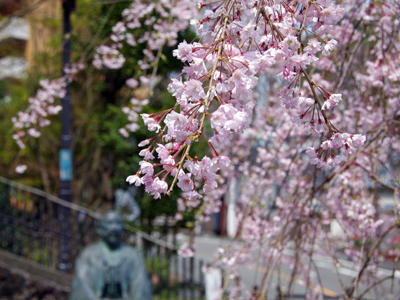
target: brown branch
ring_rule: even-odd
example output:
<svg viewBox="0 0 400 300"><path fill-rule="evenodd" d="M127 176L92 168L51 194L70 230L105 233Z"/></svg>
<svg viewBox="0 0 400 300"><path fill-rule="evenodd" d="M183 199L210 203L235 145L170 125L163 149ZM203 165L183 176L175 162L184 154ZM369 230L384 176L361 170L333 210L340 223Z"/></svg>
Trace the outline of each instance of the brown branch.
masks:
<svg viewBox="0 0 400 300"><path fill-rule="evenodd" d="M341 89L350 67L355 57L355 55L363 40L363 35L365 31L365 26L363 26L363 28L361 31L361 36L360 38L357 42L351 53L350 57L347 63L344 67L338 84L336 88L336 92Z"/></svg>
<svg viewBox="0 0 400 300"><path fill-rule="evenodd" d="M357 275L353 280L350 287L349 287L347 291L347 295L350 299L351 298L355 290L355 288L364 272L371 260L371 258L374 252L378 247L388 233L392 230L400 225L399 222L395 222L397 223L392 224L379 238L369 252L368 252L366 260L363 265L361 269Z"/></svg>
<svg viewBox="0 0 400 300"><path fill-rule="evenodd" d="M355 299L357 300L361 300L362 298L369 290L385 281L388 279L393 279L394 277L393 273L392 275L388 276L383 278L378 281L377 281L372 284Z"/></svg>
<svg viewBox="0 0 400 300"><path fill-rule="evenodd" d="M318 105L321 112L325 120L325 122L328 127L331 132L332 130L331 125L329 119L326 114L324 110L322 110L322 105L319 100L316 93L315 88L316 84L312 81L307 72L302 68L301 67L301 71L304 75L306 79L309 84L313 94L315 101L316 104Z"/></svg>
<svg viewBox="0 0 400 300"><path fill-rule="evenodd" d="M391 186L385 183L377 177L377 175L371 171L367 170L366 168L361 165L357 163L355 164L362 169L374 180L381 185L389 189L394 190L397 188L392 186Z"/></svg>
<svg viewBox="0 0 400 300"><path fill-rule="evenodd" d="M359 154L363 152L366 148L368 148L371 144L380 134L386 130L386 126L381 126L377 131L375 135L370 139L369 139L368 143L363 146L361 150L352 155L348 160L337 172L333 173L332 173L328 176L315 188L315 192L319 191L327 182L331 181L333 182L336 177L340 174L352 164Z"/></svg>
<svg viewBox="0 0 400 300"><path fill-rule="evenodd" d="M329 255L331 256L333 263L333 267L334 265L336 273L338 277L338 278L341 288L344 293L344 296L346 300L350 300L345 288L345 286L341 277L339 274L338 264L338 260L337 258L332 251L331 241L328 235L327 229L326 228L322 222L322 221L319 217L318 219L320 225L324 232L328 245Z"/></svg>

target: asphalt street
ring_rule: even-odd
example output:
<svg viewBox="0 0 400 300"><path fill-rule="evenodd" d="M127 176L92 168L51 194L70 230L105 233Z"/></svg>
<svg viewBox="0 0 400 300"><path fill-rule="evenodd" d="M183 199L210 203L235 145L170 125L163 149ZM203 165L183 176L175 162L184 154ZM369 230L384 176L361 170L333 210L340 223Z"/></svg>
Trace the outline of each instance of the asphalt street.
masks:
<svg viewBox="0 0 400 300"><path fill-rule="evenodd" d="M343 259L339 259L340 265L336 269L331 259L326 257L318 256L314 256L314 266L312 267L311 276L316 278L316 281L320 283L319 287L325 299L334 298L339 298L343 293L342 286L340 280L342 281L343 286L348 287L351 281L357 274L353 267L352 263ZM212 263L215 259L216 250L229 244L230 240L226 238L207 236L196 236L194 241L196 249L195 257L199 259L203 259L205 263ZM287 287L287 284L291 277L291 268L285 264L277 262L276 267L267 280L269 288L267 293L268 299L276 299L277 293L276 287L280 279L281 287ZM263 276L267 270L262 264L255 266L250 266L241 270L240 275L248 290L251 290L256 285L260 286ZM294 282L293 299L304 299L304 294L307 292L305 287L306 283L302 278L295 277L293 281ZM398 284L400 277L400 272L396 270L395 275L394 293L400 293L400 288ZM379 291L390 291L391 287L391 280L386 280L383 284L378 287ZM379 299L375 294L375 290L371 288L371 292L363 295L362 299ZM380 268L379 272L382 278L392 275L393 270ZM183 234L178 234L178 242L182 243L187 240L187 236ZM367 287L361 285L358 291L362 291ZM292 256L291 250L284 253ZM243 296L250 291L244 291ZM276 270L281 269L280 273Z"/></svg>

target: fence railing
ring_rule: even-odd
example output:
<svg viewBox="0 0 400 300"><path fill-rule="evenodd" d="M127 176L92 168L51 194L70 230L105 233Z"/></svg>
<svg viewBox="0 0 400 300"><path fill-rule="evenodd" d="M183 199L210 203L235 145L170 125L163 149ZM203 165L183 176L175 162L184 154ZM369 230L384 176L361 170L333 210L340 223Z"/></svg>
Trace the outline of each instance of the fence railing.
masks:
<svg viewBox="0 0 400 300"><path fill-rule="evenodd" d="M73 269L73 262L85 246L97 240L96 227L100 215L79 205L73 204L33 188L22 185L0 177L0 248L32 260L50 268L57 269L64 272L71 273ZM132 227L126 226L126 242L134 245L144 253L147 268L153 284L153 292L160 299L203 299L204 293L204 282L202 270L203 262L192 258L184 258L177 255L176 247L167 241L156 239L151 236Z"/></svg>

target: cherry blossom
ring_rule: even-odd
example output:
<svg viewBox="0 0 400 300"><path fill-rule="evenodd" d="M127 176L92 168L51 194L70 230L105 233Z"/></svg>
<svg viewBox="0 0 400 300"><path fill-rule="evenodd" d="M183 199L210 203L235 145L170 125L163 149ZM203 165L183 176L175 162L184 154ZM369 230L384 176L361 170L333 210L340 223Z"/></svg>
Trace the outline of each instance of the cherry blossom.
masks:
<svg viewBox="0 0 400 300"><path fill-rule="evenodd" d="M172 54L184 64L180 74L169 83L168 90L177 101L172 108L156 113L139 114L152 136L139 143L142 160L136 173L127 177L127 183L143 186L148 194L161 201L175 189L181 190L176 219L181 220L185 211L196 211L195 229L210 220L212 214L219 211L223 200L235 204L237 223L235 245L219 250L213 266L225 269L225 277L232 299L237 299L240 289L247 289L240 280L240 269L245 266L256 266L262 261L266 266L259 292L255 297L261 299L270 288L269 281L279 262L287 264L308 289L307 299L319 299L323 290L310 265L315 255L327 257L337 262L334 267L341 267L336 255L339 251L352 263L358 275L341 287L349 299L360 297L383 278L377 270L383 257L379 247L388 245L384 237L398 227L399 152L400 71L399 6L395 1L368 2L355 0L333 1L237 1L229 0L200 3L201 15L192 1L169 1L149 2L136 0L123 12L122 20L114 25L110 39L96 49L93 64L98 68L122 68L125 60L121 53L122 47L144 44L143 56L138 63L143 73L125 83L132 89L142 86L153 88L155 77L147 71L158 62L164 45L176 45L178 32L193 24L198 36L195 42L183 41ZM60 110L54 99L62 96L65 80L41 82L42 87L30 101L30 108L13 119L15 131L12 136L22 148L26 136L40 136L40 127L50 124L47 116ZM129 107L122 108L130 123L119 131L124 137L138 129L139 112L147 101L133 98ZM379 187L384 187L393 192L394 212L381 212L377 203ZM184 256L194 256L194 245L189 239L178 252ZM294 283L291 279L286 286L278 286L279 293L293 293ZM326 229L336 223L341 233L337 237ZM203 141L209 148L204 152L196 149ZM393 291L386 291L380 298L394 297ZM143 26L151 29L136 35L136 30Z"/></svg>
<svg viewBox="0 0 400 300"><path fill-rule="evenodd" d="M27 168L27 166L25 165L18 165L17 167L16 165L15 172L19 174L20 174L24 173Z"/></svg>
<svg viewBox="0 0 400 300"><path fill-rule="evenodd" d="M39 82L41 88L37 91L36 95L28 99L29 105L24 112L20 111L16 117L12 117L12 121L14 125L15 134L13 134L13 138L21 149L25 148L25 143L22 137L30 136L34 138L39 138L41 134L40 128L48 126L52 123L48 118L52 115L57 115L62 109L61 105L56 105L55 103L56 99L60 99L64 97L66 92L65 88L67 84L74 80L76 73L85 68L85 64L77 63L66 67L65 72L66 75L58 79L52 80L45 79Z"/></svg>
<svg viewBox="0 0 400 300"><path fill-rule="evenodd" d="M236 278L240 266L258 262L249 253L261 249L260 254L264 261L282 261L295 266L296 271L311 289L307 297L317 298L321 288L310 274L310 267L303 262L309 260L315 250L320 255L332 257L334 238L326 234L325 226L334 219L340 226L346 230L340 241L349 245L356 236L361 239L376 240L380 233L393 228L394 217L387 217L388 224L378 217L366 181L374 173L372 165L382 165L399 142L396 135L384 139L384 133L398 116L398 92L392 84L398 81L398 59L392 46L400 41L389 33L400 23L394 17L390 23L382 14L390 14L388 8L395 9L391 4L375 4L371 6L362 2L345 1L340 5L321 0L317 5L308 1L289 2L217 1L210 5L200 4L205 10L202 19L191 21L201 36L200 45L184 41L173 54L186 64L181 75L172 79L168 89L177 100L177 104L172 110L144 117L145 122L160 125L160 132L155 136L153 145L159 153L164 176L171 176L168 194L176 186L184 192L178 202L177 220L181 218L183 211L199 207L196 226L207 221L212 213L219 210L221 196L226 193L225 178L230 182L240 182L240 194L236 196L237 206L239 247L221 253L215 264L227 270L227 279ZM365 26L375 27L371 20L376 20L385 28L373 41L372 56L361 67L348 71L355 59L360 67L360 60L354 53L359 51L358 44L367 38L363 35ZM263 78L279 78L280 82L269 80L268 100L258 100L253 90L260 87L261 72L269 74ZM189 149L202 138L208 141L210 156L189 156ZM355 264L363 260L372 264L368 254L355 249L346 252ZM371 91L370 86L381 89L392 100L383 110L378 95ZM226 157L229 152L230 158L224 166L212 168L212 160ZM289 241L293 241L297 258L283 253ZM361 278L378 278L376 273L360 271L360 278L351 283L357 285ZM185 243L182 252L192 254ZM204 131L208 119L212 130ZM393 188L397 187L394 178L389 185ZM272 218L271 206L278 208ZM381 183L379 176L373 175L373 180ZM388 47L383 55L382 42ZM186 193L193 188L194 197ZM139 169L136 176L142 176L143 170ZM371 251L374 260L379 255ZM195 127L190 120L197 120ZM252 111L256 104L256 116Z"/></svg>

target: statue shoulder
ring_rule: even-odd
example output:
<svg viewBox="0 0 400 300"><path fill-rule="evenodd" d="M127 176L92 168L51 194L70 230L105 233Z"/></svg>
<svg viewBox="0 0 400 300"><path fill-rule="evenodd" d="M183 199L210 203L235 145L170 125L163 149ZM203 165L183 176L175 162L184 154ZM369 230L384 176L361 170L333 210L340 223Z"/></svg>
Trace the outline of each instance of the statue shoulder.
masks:
<svg viewBox="0 0 400 300"><path fill-rule="evenodd" d="M136 247L130 245L125 243L122 243L122 246L124 250L124 252L133 252L137 253L139 252Z"/></svg>
<svg viewBox="0 0 400 300"><path fill-rule="evenodd" d="M138 257L142 257L143 256L142 254L137 248L130 245L123 243L125 244L122 244L124 254L126 255Z"/></svg>

